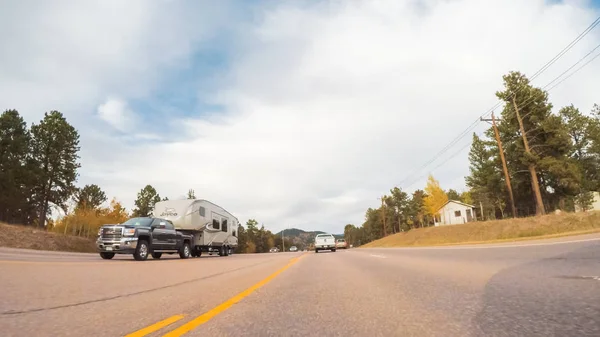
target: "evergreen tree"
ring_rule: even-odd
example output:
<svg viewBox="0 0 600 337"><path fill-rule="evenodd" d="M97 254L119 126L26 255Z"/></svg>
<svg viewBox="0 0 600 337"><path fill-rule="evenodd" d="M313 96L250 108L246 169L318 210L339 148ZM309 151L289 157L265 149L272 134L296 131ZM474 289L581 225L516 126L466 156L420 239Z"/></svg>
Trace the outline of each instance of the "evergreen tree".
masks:
<svg viewBox="0 0 600 337"><path fill-rule="evenodd" d="M499 213L501 217L504 212L504 207L505 193L504 183L498 165L494 159L493 149L489 148L490 144L484 141L474 133L470 152L469 153L469 166L470 174L466 179L466 185L470 188L470 192L473 202L482 205L485 213L476 215L480 219L492 219L497 218L496 209ZM476 214L481 212L480 210L476 210Z"/></svg>
<svg viewBox="0 0 600 337"><path fill-rule="evenodd" d="M509 171L514 174L513 183L516 204L525 208L524 213L529 214L537 213L531 172L533 168L537 173L540 190L545 207L549 211L560 208L564 208L567 198L575 196L580 189L581 177L579 169L569 158L572 146L567 129L560 116L552 114L552 104L548 102L548 94L541 89L531 86L528 79L519 72L512 72L503 77L505 89L496 93L497 97L504 101L505 105L502 114L502 119L498 125L503 143L506 149L506 154ZM515 109L515 102L519 111L531 153L526 153Z"/></svg>
<svg viewBox="0 0 600 337"><path fill-rule="evenodd" d="M146 185L137 195L137 198L134 203L136 207L133 211L133 216L140 217L145 217L149 216L153 209L155 204L161 200L159 195L154 187L150 185Z"/></svg>
<svg viewBox="0 0 600 337"><path fill-rule="evenodd" d="M45 226L47 216L50 211L49 204L52 203L66 210L65 203L77 188L73 185L77 178L77 170L80 166L78 161L79 141L79 135L76 129L68 123L63 114L57 111L45 113L40 123L31 126L31 154L34 166L32 173L35 177L33 192L33 201L38 211L38 226Z"/></svg>
<svg viewBox="0 0 600 337"><path fill-rule="evenodd" d="M99 208L101 204L108 200L104 191L101 190L99 186L93 184L91 185L86 185L82 188L77 190L74 196L78 208L82 208L95 209Z"/></svg>
<svg viewBox="0 0 600 337"><path fill-rule="evenodd" d="M30 199L32 193L33 177L31 174L31 164L30 149L31 137L24 120L16 110L6 110L0 117L0 192L0 221L11 223L19 223L28 224L35 216L35 209L32 207Z"/></svg>

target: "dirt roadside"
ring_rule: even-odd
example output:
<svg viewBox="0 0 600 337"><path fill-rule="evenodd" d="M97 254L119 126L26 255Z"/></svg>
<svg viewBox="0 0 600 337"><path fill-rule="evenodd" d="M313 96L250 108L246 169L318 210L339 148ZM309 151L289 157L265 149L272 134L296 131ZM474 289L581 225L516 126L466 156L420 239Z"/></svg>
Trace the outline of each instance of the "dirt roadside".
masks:
<svg viewBox="0 0 600 337"><path fill-rule="evenodd" d="M0 223L0 247L4 247L51 251L82 252L90 253L96 252L94 240L85 238L50 232L30 226L11 225Z"/></svg>

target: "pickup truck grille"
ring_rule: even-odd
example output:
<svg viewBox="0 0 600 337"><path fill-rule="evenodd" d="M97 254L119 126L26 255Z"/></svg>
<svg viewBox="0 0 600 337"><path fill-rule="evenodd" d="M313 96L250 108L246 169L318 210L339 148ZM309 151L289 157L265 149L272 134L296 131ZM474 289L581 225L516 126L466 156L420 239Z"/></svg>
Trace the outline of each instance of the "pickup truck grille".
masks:
<svg viewBox="0 0 600 337"><path fill-rule="evenodd" d="M122 234L122 228L106 227L108 228L103 228L102 234L102 238L110 239L121 238Z"/></svg>

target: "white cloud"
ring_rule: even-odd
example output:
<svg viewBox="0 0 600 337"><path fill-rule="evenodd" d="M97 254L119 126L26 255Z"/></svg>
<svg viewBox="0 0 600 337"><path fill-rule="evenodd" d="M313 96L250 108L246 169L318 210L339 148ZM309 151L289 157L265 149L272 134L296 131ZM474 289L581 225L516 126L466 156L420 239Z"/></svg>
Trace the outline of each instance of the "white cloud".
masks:
<svg viewBox="0 0 600 337"><path fill-rule="evenodd" d="M100 118L105 121L118 130L123 132L127 131L137 123L137 119L134 113L127 105L127 103L122 100L114 98L110 98L104 103L97 107L97 111Z"/></svg>
<svg viewBox="0 0 600 337"><path fill-rule="evenodd" d="M179 120L184 141L132 144L90 133L90 143L95 152L86 154L81 180L97 183L130 206L138 190L150 183L164 196L178 196L193 187L197 196L218 202L243 220L253 217L275 231L290 226L341 232L345 223L361 223L366 207L379 205L377 199L438 151L497 101L493 93L502 87L502 75L513 69L532 74L581 32L599 14L590 10L588 2L574 1L551 5L543 1L468 1L379 1L342 1L297 7L289 3L264 11L251 27L244 26L235 42L233 65L212 92L201 94L225 106L226 115ZM135 98L152 92L151 84L134 91L128 86L146 81L146 71L156 64L168 69L194 49L188 44L199 40L179 29L177 36L143 24L118 27L127 39L111 45L111 65L96 68L88 74L72 72L73 86L102 80L102 87L90 90L105 95L118 91L123 99ZM556 108L573 102L583 110L591 108L599 88L600 62L595 62L550 93ZM596 29L533 83L541 86L568 67L600 42L600 35ZM460 189L467 166L466 151L433 172L443 187ZM150 42L158 34L160 42L177 50L164 58L149 53L163 48L141 48L121 66L122 53L137 39ZM62 105L77 100L71 94L52 85L46 76L34 86L56 90L56 94L44 96L45 107L54 99ZM470 140L470 135L442 156L449 157ZM75 63L94 53L73 55ZM130 8L121 12L117 19L136 11ZM95 107L102 103L99 95L86 95L95 99ZM138 21L149 22L145 13L140 11ZM187 28L185 19L169 21ZM424 184L424 177L413 188Z"/></svg>
<svg viewBox="0 0 600 337"><path fill-rule="evenodd" d="M28 118L40 118L44 111L51 109L61 109L71 120L83 123L109 95L116 93L126 100L147 98L156 87L160 79L174 69L187 66L192 53L201 48L200 42L211 36L221 23L227 2L220 6L208 4L199 10L198 5L192 3L187 6L181 2L133 0L129 1L109 0L100 2L69 0L54 2L24 1L11 1L0 12L0 39L3 51L0 55L0 103L13 105Z"/></svg>

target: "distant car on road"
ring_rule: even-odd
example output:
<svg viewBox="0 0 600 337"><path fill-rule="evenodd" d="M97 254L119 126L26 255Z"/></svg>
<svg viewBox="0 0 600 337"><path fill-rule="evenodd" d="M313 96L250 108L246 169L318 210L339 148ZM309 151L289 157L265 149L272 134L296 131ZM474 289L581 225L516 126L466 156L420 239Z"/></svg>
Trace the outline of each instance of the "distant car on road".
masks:
<svg viewBox="0 0 600 337"><path fill-rule="evenodd" d="M276 247L272 247L269 252L271 253L275 253L279 251L280 250Z"/></svg>
<svg viewBox="0 0 600 337"><path fill-rule="evenodd" d="M330 250L333 252L337 251L336 250L335 237L331 234L318 234L315 238L315 244L314 242L315 249L315 253L317 253L321 250Z"/></svg>
<svg viewBox="0 0 600 337"><path fill-rule="evenodd" d="M336 243L336 248L347 249L347 244L345 240L346 239L338 239Z"/></svg>
<svg viewBox="0 0 600 337"><path fill-rule="evenodd" d="M290 252L294 252L298 251L298 248L295 246L291 246L289 249Z"/></svg>

